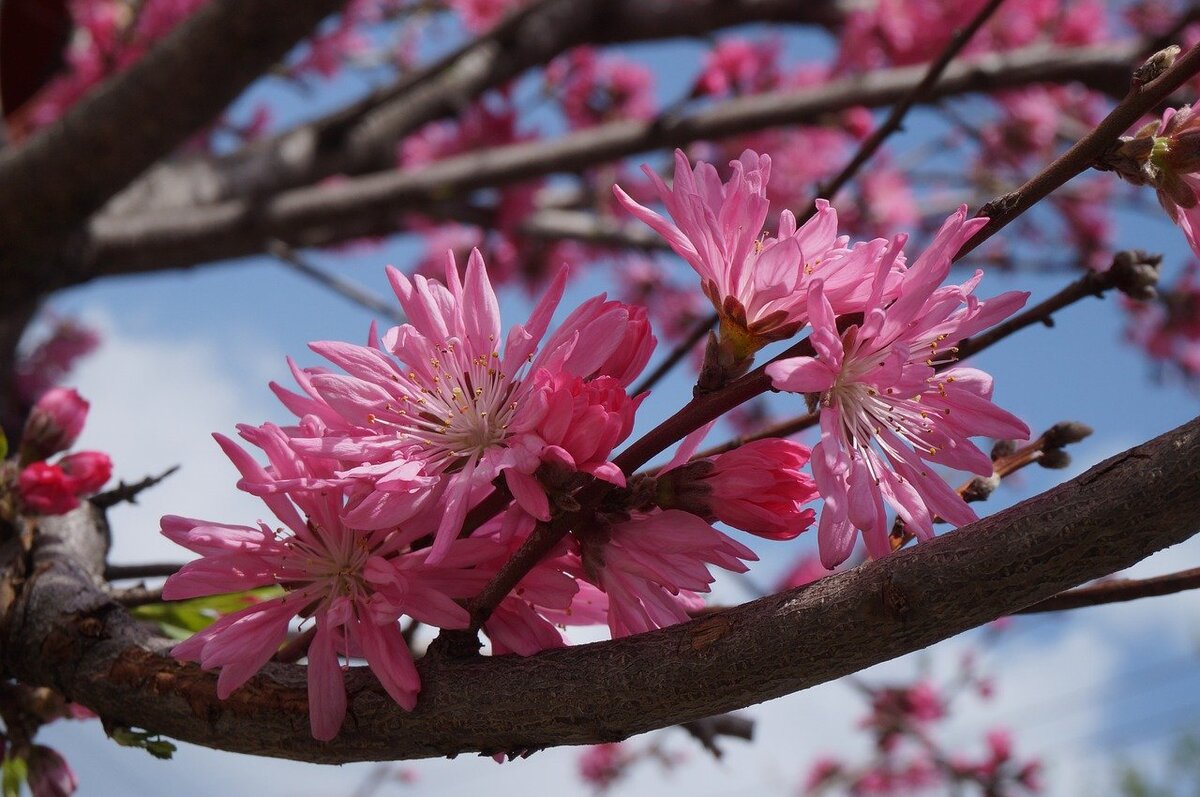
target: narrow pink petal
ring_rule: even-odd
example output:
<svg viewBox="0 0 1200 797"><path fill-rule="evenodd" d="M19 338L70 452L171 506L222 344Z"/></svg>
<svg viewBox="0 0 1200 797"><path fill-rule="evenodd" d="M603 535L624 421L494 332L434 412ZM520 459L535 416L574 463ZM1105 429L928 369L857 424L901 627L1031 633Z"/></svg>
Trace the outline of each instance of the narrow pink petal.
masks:
<svg viewBox="0 0 1200 797"><path fill-rule="evenodd" d="M550 515L548 498L544 488L533 476L523 473L512 468L508 468L504 472L506 483L516 500L525 511L535 518L541 521L550 521Z"/></svg>
<svg viewBox="0 0 1200 797"><path fill-rule="evenodd" d="M326 626L319 614L317 631L312 640L307 653L307 681L311 732L314 738L320 741L329 741L336 736L343 722L347 706L347 698L343 674L336 650L336 631Z"/></svg>
<svg viewBox="0 0 1200 797"><path fill-rule="evenodd" d="M420 679L412 660L412 655L399 630L394 624L379 626L367 620L356 622L355 629L364 657L381 684L391 697L403 708L410 711L415 707L420 688Z"/></svg>

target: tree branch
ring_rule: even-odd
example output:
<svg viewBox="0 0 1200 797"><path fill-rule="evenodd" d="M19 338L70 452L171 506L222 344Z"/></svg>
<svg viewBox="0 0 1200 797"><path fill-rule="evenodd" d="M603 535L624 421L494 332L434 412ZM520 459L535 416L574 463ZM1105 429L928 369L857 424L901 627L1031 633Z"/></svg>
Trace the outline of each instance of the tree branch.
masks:
<svg viewBox="0 0 1200 797"><path fill-rule="evenodd" d="M285 55L325 17L341 8L346 0L213 0L154 46L146 56L124 72L105 82L54 124L38 132L23 145L0 152L0 259L8 269L6 295L15 287L12 271L29 272L27 278L67 285L73 276L36 274L40 263L26 255L57 247L108 200L142 172L210 121L253 81Z"/></svg>
<svg viewBox="0 0 1200 797"><path fill-rule="evenodd" d="M1147 597L1155 597L1200 588L1200 567L1146 579L1115 579L1063 592L1020 610L1020 614L1042 613L1076 609L1116 602L1124 602Z"/></svg>
<svg viewBox="0 0 1200 797"><path fill-rule="evenodd" d="M165 656L166 644L103 594L100 580L105 550L102 517L90 508L42 521L30 576L0 631L4 672L29 684L50 686L114 723L141 728L218 749L328 763L451 755L471 751L494 752L606 741L722 713L807 688L921 648L1049 597L1071 586L1117 571L1200 530L1200 419L1121 454L1049 492L937 539L801 588L649 634L536 654L459 660L427 658L418 663L424 688L415 712L399 710L366 669L352 669L347 676L350 705L347 722L333 744L313 741L309 733L303 667L272 663L225 702L215 699L216 676Z"/></svg>
<svg viewBox="0 0 1200 797"><path fill-rule="evenodd" d="M557 138L497 147L448 158L414 170L382 172L329 185L287 191L262 201L239 200L134 216L101 215L92 220L84 245L60 253L77 272L98 276L155 271L259 253L265 239L277 238L295 246L323 246L362 236L394 233L400 211L427 207L478 188L515 183L559 172L577 172L597 164L658 148L720 138L778 125L815 123L825 114L856 106L878 107L903 99L927 72L923 65L881 71L798 90L776 91L715 103L699 110L647 122L628 121L611 123ZM1131 63L1141 50L1141 42L1066 49L1037 46L951 64L936 85L921 97L923 103L977 91L1039 83L1081 81L1092 86L1128 85Z"/></svg>
<svg viewBox="0 0 1200 797"><path fill-rule="evenodd" d="M754 22L790 22L829 26L838 23L846 13L847 0L819 0L804 3L782 0L541 0L510 15L493 28L450 53L343 108L218 159L194 158L163 166L133 187L110 210L127 215L165 206L184 207L248 196L262 196L318 181L333 174L357 174L392 166L395 143L424 124L457 114L480 95L580 44L602 45L706 34L723 27Z"/></svg>

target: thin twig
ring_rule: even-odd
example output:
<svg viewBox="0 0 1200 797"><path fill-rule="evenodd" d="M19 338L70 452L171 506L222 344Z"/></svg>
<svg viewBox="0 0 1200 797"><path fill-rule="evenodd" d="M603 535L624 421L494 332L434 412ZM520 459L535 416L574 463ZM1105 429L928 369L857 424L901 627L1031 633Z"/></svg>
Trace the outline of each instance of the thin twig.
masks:
<svg viewBox="0 0 1200 797"><path fill-rule="evenodd" d="M136 498L142 492L160 483L180 469L180 465L174 465L162 473L156 476L148 476L138 482L131 484L127 484L123 481L119 482L118 486L110 490L98 494L90 499L93 504L102 509L108 509L120 503L125 502L136 504Z"/></svg>
<svg viewBox="0 0 1200 797"><path fill-rule="evenodd" d="M1146 597L1157 597L1200 588L1200 567L1146 579L1115 579L1063 592L1020 610L1018 614L1028 614L1060 611L1134 600Z"/></svg>
<svg viewBox="0 0 1200 797"><path fill-rule="evenodd" d="M162 602L162 587L151 588L142 584L137 586L127 588L112 590L110 594L111 598L127 608Z"/></svg>
<svg viewBox="0 0 1200 797"><path fill-rule="evenodd" d="M292 247L279 239L271 239L267 245L268 251L287 266L356 304L370 311L399 324L407 322L405 316L395 304L387 301L351 282L318 267L299 255Z"/></svg>
<svg viewBox="0 0 1200 797"><path fill-rule="evenodd" d="M960 248L954 259L960 260L1049 194L1096 163L1120 136L1200 71L1200 45L1195 45L1175 61L1174 65L1148 83L1132 85L1127 94L1090 133L1075 143L1071 148L1019 188L985 205L978 215L988 217L988 223Z"/></svg>
<svg viewBox="0 0 1200 797"><path fill-rule="evenodd" d="M874 154L891 134L901 129L902 123L909 110L937 83L948 66L1005 0L991 0L975 16L966 27L956 32L942 52L930 65L923 79L892 108L886 120L864 140L850 162L832 180L818 188L817 195L832 200L840 189L845 186ZM815 214L815 207L808 207L804 215L805 220Z"/></svg>
<svg viewBox="0 0 1200 797"><path fill-rule="evenodd" d="M183 567L183 563L149 563L147 564L115 565L111 564L106 565L104 572L104 578L108 581L168 577L176 573Z"/></svg>
<svg viewBox="0 0 1200 797"><path fill-rule="evenodd" d="M755 724L752 719L736 713L728 713L690 722L682 723L679 727L691 734L697 741L717 759L722 759L723 752L718 743L721 737L737 738L747 741L752 741Z"/></svg>

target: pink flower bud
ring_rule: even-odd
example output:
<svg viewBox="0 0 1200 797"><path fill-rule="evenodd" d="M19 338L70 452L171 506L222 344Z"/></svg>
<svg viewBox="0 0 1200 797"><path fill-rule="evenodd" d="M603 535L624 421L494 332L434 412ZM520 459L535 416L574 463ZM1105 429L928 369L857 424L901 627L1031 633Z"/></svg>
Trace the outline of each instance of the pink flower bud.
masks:
<svg viewBox="0 0 1200 797"><path fill-rule="evenodd" d="M801 507L819 497L814 482L801 468L809 461L810 452L807 447L787 440L771 438L748 443L732 451L713 458L713 469L702 479L711 489L710 510L718 520L736 528L770 539L783 540L792 539L812 525L815 516L814 509Z"/></svg>
<svg viewBox="0 0 1200 797"><path fill-rule="evenodd" d="M614 351L597 370L595 376L609 376L614 378L624 387L630 385L643 370L654 350L657 340L652 332L646 309L639 305L626 305L629 314L621 342Z"/></svg>
<svg viewBox="0 0 1200 797"><path fill-rule="evenodd" d="M76 495L89 495L98 491L111 478L112 464L110 457L103 452L89 451L80 451L62 458L58 464Z"/></svg>
<svg viewBox="0 0 1200 797"><path fill-rule="evenodd" d="M998 765L1010 759L1012 755L1012 738L1007 730L1000 728L994 728L987 733L986 738L994 766Z"/></svg>
<svg viewBox="0 0 1200 797"><path fill-rule="evenodd" d="M35 744L28 759L28 785L33 797L68 797L76 791L79 782L74 772L58 752L45 746Z"/></svg>
<svg viewBox="0 0 1200 797"><path fill-rule="evenodd" d="M74 389L52 388L43 395L32 408L24 432L23 439L27 460L43 459L71 447L82 430L90 404Z"/></svg>
<svg viewBox="0 0 1200 797"><path fill-rule="evenodd" d="M18 484L21 499L27 510L41 514L50 515L64 514L79 506L79 501L71 481L58 465L52 465L40 460L29 465L20 474Z"/></svg>
<svg viewBox="0 0 1200 797"><path fill-rule="evenodd" d="M626 438L632 430L638 400L630 398L618 380L609 376L599 376L588 381L562 373L556 375L543 370L537 377L542 398L546 403L546 412L538 427L538 434L546 445L542 455L543 459L561 464L573 471L580 471L611 481L624 482L620 472L608 459L614 447Z"/></svg>

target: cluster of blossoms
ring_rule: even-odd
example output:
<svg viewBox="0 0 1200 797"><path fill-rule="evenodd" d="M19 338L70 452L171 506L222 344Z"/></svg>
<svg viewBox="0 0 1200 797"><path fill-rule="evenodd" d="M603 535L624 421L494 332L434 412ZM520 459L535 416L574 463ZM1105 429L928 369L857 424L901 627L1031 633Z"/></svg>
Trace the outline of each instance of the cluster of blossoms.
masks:
<svg viewBox="0 0 1200 797"><path fill-rule="evenodd" d="M935 516L960 525L975 515L931 469L943 465L991 475L991 461L968 440L969 436L1026 437L1026 426L992 404L989 377L953 363L955 342L1008 315L1025 301L1022 293L981 301L972 294L981 274L961 285L941 286L956 250L984 223L958 211L910 266L902 252L904 237L853 244L838 233L836 211L824 201L803 225L785 210L773 236L764 231L771 158L746 151L724 183L710 164L692 167L680 153L673 188L654 178L674 224L617 190L620 202L655 228L695 269L722 322L706 368L715 390L746 368L757 349L811 326L809 355L777 359L766 368L775 388L804 394L821 412L822 439L814 450L792 441L766 438L713 457L693 457L704 431L692 433L661 471L629 478L612 453L630 435L642 396L628 393L656 345L644 309L596 295L551 327L568 276L561 270L526 322L502 332L498 302L481 254L472 251L462 271L451 254L442 281L387 270L408 323L369 336L366 346L328 341L310 347L337 368L291 368L300 391L271 386L297 423L239 427L241 437L265 456L266 466L228 437L217 440L241 473L240 488L261 498L281 525L236 526L171 516L162 519L163 533L201 556L168 580L163 596L176 599L277 585L283 593L222 618L175 649L175 655L218 670L221 697L242 685L280 649L297 619L305 630L312 731L321 740L335 736L347 710L341 660L364 658L398 704L411 709L421 688L401 619L445 629L481 629L497 653L529 654L564 644L563 625L606 623L614 638L688 620L714 580L713 568L743 572L756 553L711 524L717 521L769 540L793 539L816 521L812 501L824 498L818 534L822 561L829 568L847 559L861 529L871 556L888 554L885 504L922 540L930 536ZM521 547L565 523L564 532L493 611L474 617L466 608Z"/></svg>
<svg viewBox="0 0 1200 797"><path fill-rule="evenodd" d="M973 435L1025 439L1030 435L1025 423L991 403L991 377L976 369L955 365L955 343L998 322L1023 306L1028 294L1015 291L982 301L972 294L983 272L958 286L942 286L956 252L987 220L968 219L965 206L949 218L924 252L909 266L902 251L906 236L849 245L837 233L837 212L823 201L803 226L784 210L775 237L763 231L771 158L748 152L732 165L733 176L723 184L711 164L699 164L694 171L679 152L674 186L656 183L674 224L617 189L621 203L657 230L700 275L702 287L720 317L720 336L713 348L719 380L744 370L756 350L810 324L813 355L778 359L766 367L776 389L805 394L820 410L821 440L813 451L813 475L824 502L818 535L822 561L830 569L849 557L860 529L870 553L878 558L889 552L885 502L921 540L930 537L935 516L959 525L976 519L968 505L931 469L934 463L990 477L992 461L968 439Z"/></svg>
<svg viewBox="0 0 1200 797"><path fill-rule="evenodd" d="M1041 791L1041 763L1035 759L1020 761L1014 756L1012 739L1006 730L994 728L984 736L985 754L977 757L952 749L939 739L938 726L950 717L950 707L956 695L972 691L985 700L993 696L991 681L975 673L971 655L965 656L956 681L944 690L923 677L909 684L878 686L858 684L871 707L859 726L872 736L873 752L869 762L856 765L825 756L812 764L801 793L805 795L912 795L956 793L970 785L982 794L1012 797Z"/></svg>
<svg viewBox="0 0 1200 797"><path fill-rule="evenodd" d="M79 506L81 498L96 493L111 478L112 462L106 453L94 451L80 451L63 456L51 464L47 459L70 448L82 431L90 405L74 389L52 388L44 393L31 410L23 434L20 455L21 468L16 477L16 488L22 508L27 512L46 515L64 514Z"/></svg>

